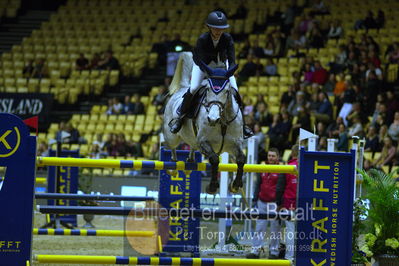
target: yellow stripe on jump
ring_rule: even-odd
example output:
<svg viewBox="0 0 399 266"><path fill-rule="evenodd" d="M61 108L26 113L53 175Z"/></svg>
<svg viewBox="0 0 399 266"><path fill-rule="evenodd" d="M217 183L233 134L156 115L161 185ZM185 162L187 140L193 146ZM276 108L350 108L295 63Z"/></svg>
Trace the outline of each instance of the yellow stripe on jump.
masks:
<svg viewBox="0 0 399 266"><path fill-rule="evenodd" d="M84 256L78 255L80 256L72 255L36 255L35 257L36 261L40 262L41 263L65 263L82 264L86 263L87 264L94 264L92 263L101 264L115 264L116 262L116 257L114 256Z"/></svg>
<svg viewBox="0 0 399 266"><path fill-rule="evenodd" d="M37 177L36 179L36 183L39 184L46 184L47 182L47 178L43 177Z"/></svg>
<svg viewBox="0 0 399 266"><path fill-rule="evenodd" d="M164 169L164 162L162 161L155 161L155 168L156 170L160 170Z"/></svg>
<svg viewBox="0 0 399 266"><path fill-rule="evenodd" d="M197 168L198 171L206 171L206 166L208 166L204 163L198 163Z"/></svg>
<svg viewBox="0 0 399 266"><path fill-rule="evenodd" d="M224 266L245 265L254 265L273 266L290 266L290 261L288 260L273 260L253 259L233 259L215 258L214 261L214 265L217 266Z"/></svg>

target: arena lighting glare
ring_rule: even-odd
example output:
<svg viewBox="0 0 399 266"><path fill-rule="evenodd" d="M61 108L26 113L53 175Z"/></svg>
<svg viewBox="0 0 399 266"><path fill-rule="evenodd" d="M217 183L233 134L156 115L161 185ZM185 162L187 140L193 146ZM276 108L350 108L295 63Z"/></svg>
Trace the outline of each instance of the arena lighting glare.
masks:
<svg viewBox="0 0 399 266"><path fill-rule="evenodd" d="M183 51L183 47L179 45L177 45L176 47L175 45L175 50L176 52L180 52Z"/></svg>

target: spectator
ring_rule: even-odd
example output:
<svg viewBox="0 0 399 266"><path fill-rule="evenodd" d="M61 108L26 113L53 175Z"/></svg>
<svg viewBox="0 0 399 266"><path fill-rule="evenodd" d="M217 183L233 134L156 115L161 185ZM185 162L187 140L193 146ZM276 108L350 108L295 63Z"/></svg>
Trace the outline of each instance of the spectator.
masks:
<svg viewBox="0 0 399 266"><path fill-rule="evenodd" d="M284 125L281 120L281 114L278 113L273 115L273 121L271 125L267 134L270 140L270 146L278 149L279 150L284 150L285 145L288 138L288 134L289 132L284 131Z"/></svg>
<svg viewBox="0 0 399 266"><path fill-rule="evenodd" d="M264 153L265 151L265 136L262 131L259 123L255 123L254 128L253 126L254 136L252 136L256 139L258 147L259 148L258 153Z"/></svg>
<svg viewBox="0 0 399 266"><path fill-rule="evenodd" d="M369 126L366 137L365 147L364 148L366 152L372 152L374 153L379 151L380 150L379 139L376 128L373 126Z"/></svg>
<svg viewBox="0 0 399 266"><path fill-rule="evenodd" d="M163 34L161 38L160 42L154 43L151 49L151 52L153 52L157 53L158 57L157 58L158 64L162 66L165 66L167 61L167 54L170 49L171 49L171 43L169 39L169 35L167 34Z"/></svg>
<svg viewBox="0 0 399 266"><path fill-rule="evenodd" d="M90 62L89 69L94 70L98 69L99 65L100 60L101 62L101 58L99 54L100 53L94 53Z"/></svg>
<svg viewBox="0 0 399 266"><path fill-rule="evenodd" d="M368 54L369 60L369 62L372 62L375 67L379 69L381 65L381 61L377 55L375 51L371 50L371 52L370 50Z"/></svg>
<svg viewBox="0 0 399 266"><path fill-rule="evenodd" d="M263 55L264 53L265 57L269 57L268 58L276 56L277 53L276 52L273 41L271 40L270 40L266 43L266 47L263 50Z"/></svg>
<svg viewBox="0 0 399 266"><path fill-rule="evenodd" d="M32 77L35 78L39 79L44 78L48 78L48 70L46 65L45 64L45 59L41 58L42 59L38 59L32 73Z"/></svg>
<svg viewBox="0 0 399 266"><path fill-rule="evenodd" d="M318 100L320 103L317 110L311 114L315 115L316 121L320 121L325 123L329 123L331 121L333 109L332 110L332 105L328 97L325 92L320 91L318 94Z"/></svg>
<svg viewBox="0 0 399 266"><path fill-rule="evenodd" d="M144 114L144 105L141 101L140 99L140 95L136 93L135 95L134 93L133 100L134 107L132 113L133 114L137 115L140 114Z"/></svg>
<svg viewBox="0 0 399 266"><path fill-rule="evenodd" d="M339 52L335 57L335 61L331 63L330 64L331 69L330 72L331 73L337 74L343 72L345 69L347 59L347 55L346 46L344 45L340 45L339 48Z"/></svg>
<svg viewBox="0 0 399 266"><path fill-rule="evenodd" d="M376 27L379 29L383 28L385 24L385 16L384 12L380 9L379 9L377 14L376 23Z"/></svg>
<svg viewBox="0 0 399 266"><path fill-rule="evenodd" d="M329 138L338 138L339 136L339 127L342 123L343 125L343 121L342 117L337 116L336 120L328 125L327 129L327 133Z"/></svg>
<svg viewBox="0 0 399 266"><path fill-rule="evenodd" d="M314 73L310 64L308 63L306 63L305 66L305 68L303 72L303 78L304 82L302 82L306 85L310 85L312 83L313 79L313 77Z"/></svg>
<svg viewBox="0 0 399 266"><path fill-rule="evenodd" d="M191 48L191 46L186 42L181 39L181 35L177 33L176 32L175 37L170 43L170 52L176 52L189 51Z"/></svg>
<svg viewBox="0 0 399 266"><path fill-rule="evenodd" d="M75 66L76 70L81 71L81 70L85 70L89 69L89 60L85 57L83 53L80 53L79 55L79 59L78 57L75 63Z"/></svg>
<svg viewBox="0 0 399 266"><path fill-rule="evenodd" d="M143 157L144 155L142 147L142 145L138 142L129 141L126 143L127 147L127 156L130 157L138 158L139 157Z"/></svg>
<svg viewBox="0 0 399 266"><path fill-rule="evenodd" d="M326 82L328 78L328 74L327 70L323 68L320 62L321 61L315 61L315 68L312 77L312 82L320 85L324 85Z"/></svg>
<svg viewBox="0 0 399 266"><path fill-rule="evenodd" d="M49 147L47 143L43 141L40 141L39 145L38 146L37 152L37 156L45 157L49 157Z"/></svg>
<svg viewBox="0 0 399 266"><path fill-rule="evenodd" d="M248 10L246 6L245 5L245 1L242 0L237 8L236 12L231 16L231 19L245 19L247 18Z"/></svg>
<svg viewBox="0 0 399 266"><path fill-rule="evenodd" d="M342 37L343 31L341 24L339 20L334 20L334 22L330 23L330 27L327 35L329 39L340 39L338 38Z"/></svg>
<svg viewBox="0 0 399 266"><path fill-rule="evenodd" d="M389 137L393 140L395 144L397 144L399 139L399 111L396 111L394 115L394 119L392 123L390 125L388 129L388 133Z"/></svg>
<svg viewBox="0 0 399 266"><path fill-rule="evenodd" d="M389 63L392 64L398 64L399 62L399 42L394 42L392 46L391 52L390 50L387 55Z"/></svg>
<svg viewBox="0 0 399 266"><path fill-rule="evenodd" d="M98 69L107 70L119 70L120 68L119 62L113 55L112 51L109 50L104 53L104 59L98 62Z"/></svg>
<svg viewBox="0 0 399 266"><path fill-rule="evenodd" d="M262 58L266 57L265 56L263 48L259 46L259 42L256 40L255 39L254 44L251 50L251 55L252 53L253 57Z"/></svg>
<svg viewBox="0 0 399 266"><path fill-rule="evenodd" d="M280 107L286 109L288 109L289 104L295 99L296 91L295 87L296 86L292 85L288 87L288 90L283 93L280 100Z"/></svg>
<svg viewBox="0 0 399 266"><path fill-rule="evenodd" d="M351 119L351 126L349 127L348 134L349 137L357 136L362 137L363 133L363 128L360 117L358 114Z"/></svg>
<svg viewBox="0 0 399 266"><path fill-rule="evenodd" d="M327 130L326 125L322 122L317 122L316 131L319 137L326 137L327 135Z"/></svg>
<svg viewBox="0 0 399 266"><path fill-rule="evenodd" d="M298 91L294 100L292 100L288 106L287 110L291 116L297 116L299 112L299 108L307 106L307 101L306 101L304 92L300 91Z"/></svg>
<svg viewBox="0 0 399 266"><path fill-rule="evenodd" d="M275 173L261 173L258 183L255 187L254 200L260 213L266 213L277 209L276 198L276 193L277 183L279 179L279 174ZM255 231L259 237L255 237L253 240L251 253L246 256L252 259L259 258L260 249L262 248L264 238L262 237L267 229L269 222L270 224L270 233L276 237L270 237L269 259L277 259L279 254L279 245L280 239L278 236L280 232L279 220L266 220L258 219L256 222L256 227ZM267 157L267 164L279 164L279 150L271 148L268 152Z"/></svg>
<svg viewBox="0 0 399 266"><path fill-rule="evenodd" d="M387 166L391 167L394 163L396 152L396 147L393 143L391 137L387 136L382 140L384 140L384 144L380 155L372 164L375 168L382 169L383 166Z"/></svg>
<svg viewBox="0 0 399 266"><path fill-rule="evenodd" d="M310 11L312 15L321 15L328 14L329 12L328 8L325 4L323 0L317 0L315 4L312 7L311 11Z"/></svg>
<svg viewBox="0 0 399 266"><path fill-rule="evenodd" d="M133 104L131 101L131 99L129 95L125 95L124 100L124 104L123 102L122 107L120 113L121 114L129 114L127 115L133 114L134 105Z"/></svg>
<svg viewBox="0 0 399 266"><path fill-rule="evenodd" d="M152 103L157 109L157 113L161 115L162 114L163 114L167 99L168 99L168 91L166 86L163 85L159 87L159 91L158 92L153 98Z"/></svg>
<svg viewBox="0 0 399 266"><path fill-rule="evenodd" d="M272 58L268 58L267 61L265 68L265 74L268 76L276 76L277 74L277 67L275 63L274 63Z"/></svg>
<svg viewBox="0 0 399 266"><path fill-rule="evenodd" d="M111 115L120 114L122 111L122 105L117 97L115 97L113 98L108 100L108 110L107 108L106 114Z"/></svg>
<svg viewBox="0 0 399 266"><path fill-rule="evenodd" d="M323 92L327 93L327 95L332 96L336 85L336 76L334 74L330 73L330 74L327 81L323 86Z"/></svg>
<svg viewBox="0 0 399 266"><path fill-rule="evenodd" d="M74 127L73 127L71 123L67 123L66 126L65 131L69 133L71 135L67 138L66 138L64 142L66 143L73 144L79 144L81 142L80 138L80 134L78 130Z"/></svg>
<svg viewBox="0 0 399 266"><path fill-rule="evenodd" d="M348 150L349 141L347 132L344 124L343 123L339 125L338 136L337 149L338 151L342 151L347 152Z"/></svg>
<svg viewBox="0 0 399 266"><path fill-rule="evenodd" d="M291 118L288 112L286 111L282 111L281 114L281 127L283 132L287 132L286 134L287 138L290 131L291 131L292 123Z"/></svg>
<svg viewBox="0 0 399 266"><path fill-rule="evenodd" d="M276 188L276 202L278 209L282 209L288 211L292 217L295 217L296 206L297 190L297 175L291 174L284 174L279 176ZM294 259L295 241L295 220L285 220L286 232L286 246L285 259L290 261L292 265ZM299 145L295 144L297 145L292 146L291 152L290 159L287 163L289 165L294 165L298 168L298 159Z"/></svg>
<svg viewBox="0 0 399 266"><path fill-rule="evenodd" d="M310 116L309 112L305 106L302 106L298 108L298 111L296 123L293 124L292 129L292 142L296 142L297 138L299 134L299 129L302 128L309 131L311 130L311 125Z"/></svg>
<svg viewBox="0 0 399 266"><path fill-rule="evenodd" d="M397 98L392 90L388 90L386 93L386 109L387 111L386 120L388 124L392 123L394 116L397 111L399 111L399 102Z"/></svg>
<svg viewBox="0 0 399 266"><path fill-rule="evenodd" d="M272 119L272 115L268 109L268 106L264 101L260 102L256 105L256 111L254 114L254 118L257 123L262 127L263 126L268 126L271 124L273 117Z"/></svg>
<svg viewBox="0 0 399 266"><path fill-rule="evenodd" d="M106 158L106 153L102 152L98 144L95 144L93 143L90 150L89 157L89 158L94 159L101 159Z"/></svg>
<svg viewBox="0 0 399 266"><path fill-rule="evenodd" d="M254 76L259 76L263 69L262 69L261 65L259 66L252 55L248 55L247 60L242 69L239 73L240 82L238 83L241 83L248 80L249 77Z"/></svg>
<svg viewBox="0 0 399 266"><path fill-rule="evenodd" d="M351 111L353 106L353 103L356 99L356 93L352 85L350 85L350 87L343 92L340 96L341 99L343 104L340 110L338 115L342 117L345 125L346 126L348 125L347 116Z"/></svg>
<svg viewBox="0 0 399 266"><path fill-rule="evenodd" d="M324 47L324 38L318 26L314 26L311 30L308 40L309 47L318 49Z"/></svg>
<svg viewBox="0 0 399 266"><path fill-rule="evenodd" d="M95 144L99 146L100 151L102 151L104 149L105 145L105 141L103 141L103 133L98 133L96 134L96 138L93 142L93 144Z"/></svg>
<svg viewBox="0 0 399 266"><path fill-rule="evenodd" d="M253 114L254 110L254 106L253 106L251 98L243 95L243 102L245 107L244 108L243 112L244 116L247 116Z"/></svg>
<svg viewBox="0 0 399 266"><path fill-rule="evenodd" d="M245 43L242 49L241 48L239 55L238 53L238 58L242 59L247 58L249 54L253 54L253 49L250 42L248 38L245 41Z"/></svg>
<svg viewBox="0 0 399 266"><path fill-rule="evenodd" d="M28 60L28 63L24 66L23 71L23 76L24 78L28 78L28 79L32 77L33 75L33 74L35 68L33 64L34 62L34 60Z"/></svg>

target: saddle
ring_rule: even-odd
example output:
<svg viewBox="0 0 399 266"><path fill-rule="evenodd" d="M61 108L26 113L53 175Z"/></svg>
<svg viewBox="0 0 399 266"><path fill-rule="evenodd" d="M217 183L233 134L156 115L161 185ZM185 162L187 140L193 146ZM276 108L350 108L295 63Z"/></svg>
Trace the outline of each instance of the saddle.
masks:
<svg viewBox="0 0 399 266"><path fill-rule="evenodd" d="M187 112L186 117L187 118L192 119L196 119L197 116L199 112L201 105L206 95L207 89L207 87L205 86L201 86L193 96L192 105L189 111Z"/></svg>

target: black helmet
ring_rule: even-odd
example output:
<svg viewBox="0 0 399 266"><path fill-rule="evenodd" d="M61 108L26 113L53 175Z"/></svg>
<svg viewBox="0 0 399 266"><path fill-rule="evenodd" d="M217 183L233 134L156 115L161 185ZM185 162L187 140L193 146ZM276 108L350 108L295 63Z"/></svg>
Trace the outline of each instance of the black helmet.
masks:
<svg viewBox="0 0 399 266"><path fill-rule="evenodd" d="M217 11L212 11L208 16L206 22L207 26L214 28L224 29L229 27L229 24L227 24L227 20L226 16L223 12Z"/></svg>

